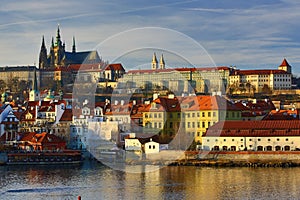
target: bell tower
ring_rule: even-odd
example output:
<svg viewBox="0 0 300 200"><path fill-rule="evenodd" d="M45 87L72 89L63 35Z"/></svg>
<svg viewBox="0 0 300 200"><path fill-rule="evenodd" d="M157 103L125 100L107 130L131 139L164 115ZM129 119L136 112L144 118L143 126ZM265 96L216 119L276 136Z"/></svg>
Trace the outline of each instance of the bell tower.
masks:
<svg viewBox="0 0 300 200"><path fill-rule="evenodd" d="M152 70L154 70L158 69L158 62L156 56L156 55L154 52L152 59L152 64L151 62Z"/></svg>

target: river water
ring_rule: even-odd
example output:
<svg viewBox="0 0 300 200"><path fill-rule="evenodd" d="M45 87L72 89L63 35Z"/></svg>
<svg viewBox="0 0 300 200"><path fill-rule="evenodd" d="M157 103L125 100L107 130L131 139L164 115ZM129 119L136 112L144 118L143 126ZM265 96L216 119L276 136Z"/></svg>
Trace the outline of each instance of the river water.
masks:
<svg viewBox="0 0 300 200"><path fill-rule="evenodd" d="M115 170L95 162L86 162L82 165L78 166L0 166L0 200L9 199L28 199L32 200L37 199L76 199L80 195L82 200L101 199L191 199L296 199L300 199L300 168L215 168L187 166L180 166L164 167L154 171L145 173L131 173Z"/></svg>

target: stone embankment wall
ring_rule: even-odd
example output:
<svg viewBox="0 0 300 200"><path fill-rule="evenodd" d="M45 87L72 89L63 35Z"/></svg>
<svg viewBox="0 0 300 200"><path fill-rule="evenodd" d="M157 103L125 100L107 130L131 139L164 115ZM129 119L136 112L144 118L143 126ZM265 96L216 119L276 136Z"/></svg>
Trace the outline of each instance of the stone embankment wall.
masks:
<svg viewBox="0 0 300 200"><path fill-rule="evenodd" d="M185 165L206 166L210 166L233 167L291 167L300 166L300 152L295 151L285 152L258 152L244 151L242 152L212 152L204 153L196 155L196 158L191 156L185 158L172 163L169 165Z"/></svg>

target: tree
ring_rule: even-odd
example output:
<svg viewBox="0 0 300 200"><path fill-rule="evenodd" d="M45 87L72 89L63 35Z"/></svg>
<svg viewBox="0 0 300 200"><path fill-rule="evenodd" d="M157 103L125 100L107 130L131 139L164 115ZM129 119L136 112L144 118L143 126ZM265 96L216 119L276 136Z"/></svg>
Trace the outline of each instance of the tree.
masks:
<svg viewBox="0 0 300 200"><path fill-rule="evenodd" d="M0 82L0 89L1 93L3 93L6 87L6 85L5 81L1 79Z"/></svg>

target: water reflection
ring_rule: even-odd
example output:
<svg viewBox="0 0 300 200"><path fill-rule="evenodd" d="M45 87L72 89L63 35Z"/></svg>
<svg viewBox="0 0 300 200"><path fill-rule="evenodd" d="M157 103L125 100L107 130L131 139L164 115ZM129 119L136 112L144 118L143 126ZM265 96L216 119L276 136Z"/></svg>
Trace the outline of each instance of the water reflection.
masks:
<svg viewBox="0 0 300 200"><path fill-rule="evenodd" d="M86 163L81 166L59 166L55 167L51 166L0 166L0 193L1 199L77 199L77 195L81 195L83 199L297 199L300 194L298 191L300 185L300 181L297 177L300 172L300 168L210 168L188 167L164 167L152 172L142 173L132 173L113 170L107 167L97 163ZM146 166L133 166L130 170L143 171Z"/></svg>

